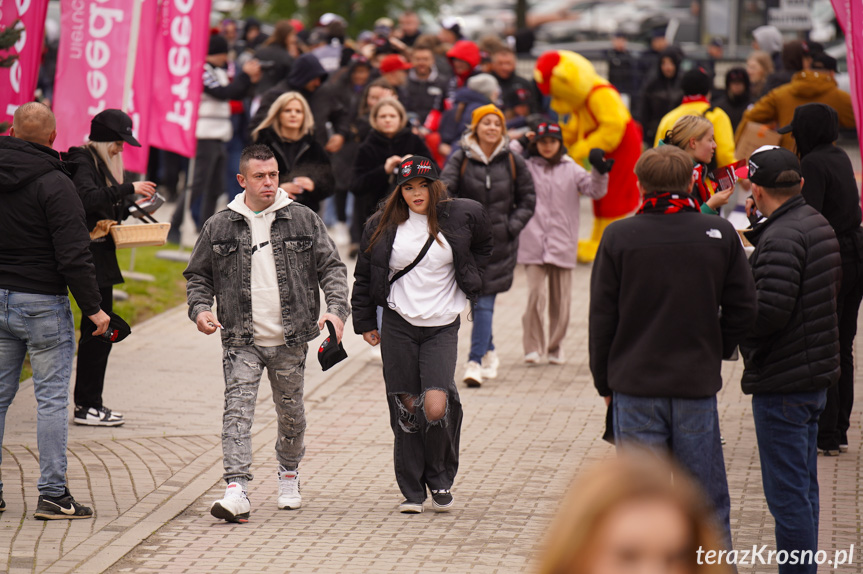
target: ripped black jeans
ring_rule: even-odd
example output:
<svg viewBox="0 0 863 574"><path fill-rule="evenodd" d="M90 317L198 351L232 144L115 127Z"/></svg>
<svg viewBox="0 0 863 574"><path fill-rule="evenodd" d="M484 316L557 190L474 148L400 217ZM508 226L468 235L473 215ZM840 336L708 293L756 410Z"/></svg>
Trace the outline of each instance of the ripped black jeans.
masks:
<svg viewBox="0 0 863 574"><path fill-rule="evenodd" d="M427 498L427 490L451 489L458 469L460 434L463 412L454 380L457 357L459 318L449 325L434 327L418 327L410 324L395 311L385 308L383 312L381 344L383 367L391 425L395 437L394 462L397 483L407 501L422 502Z"/></svg>
<svg viewBox="0 0 863 574"><path fill-rule="evenodd" d="M304 434L306 426L303 398L305 361L308 346L304 344L296 346L261 347L257 346L232 347L223 349L223 367L225 379L225 400L222 435L223 458L225 472L223 476L226 483L237 482L245 489L253 477L250 470L252 459L251 428L253 423L258 387L265 367L270 381L278 419L277 441L275 447L277 461L287 470L296 470L304 454Z"/></svg>

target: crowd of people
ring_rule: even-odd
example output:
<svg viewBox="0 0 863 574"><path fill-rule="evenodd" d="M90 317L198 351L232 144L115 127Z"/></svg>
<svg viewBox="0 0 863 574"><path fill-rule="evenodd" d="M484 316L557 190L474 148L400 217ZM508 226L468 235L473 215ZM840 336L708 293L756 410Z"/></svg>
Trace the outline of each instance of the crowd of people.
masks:
<svg viewBox="0 0 863 574"><path fill-rule="evenodd" d="M497 378L500 362L492 337L496 295L510 290L518 263L526 270L528 293L523 319L523 362L563 365L579 230L579 196L601 201L614 181L615 159L601 148L585 149L583 165L568 155L567 133L535 82L515 75L515 52L507 41L491 36L476 42L461 37L457 23L423 35L415 13L404 12L398 24L381 17L372 32L348 40L344 18L326 13L311 29L292 19L278 22L269 38L249 19L240 37L236 22L227 19L209 41L196 134L198 144L191 186L177 185L180 157L153 149L148 181L132 181L123 170L122 146L136 144L129 115L111 108L93 116L88 141L61 153L50 149L57 132L51 109L35 101L17 108L10 137L0 139L0 221L8 232L0 240L0 344L0 435L26 350L31 354L39 410L40 494L37 519L88 518L93 510L75 502L65 485L66 406L74 345L67 286L82 311L74 396L74 423L95 426L121 426L126 418L101 402L110 345L101 336L112 327L112 287L122 281L109 228L162 189L177 202L170 239L177 242L188 204L199 235L185 275L190 318L204 335L220 334L226 387L222 437L226 493L210 507L213 516L236 523L250 518L251 429L258 386L266 369L278 411L278 508L301 507L299 466L304 454L303 380L308 345L328 325L339 345L351 312L354 332L380 351L402 513L420 513L429 494L435 511L451 510L463 413L456 383L458 330L465 307L473 323L462 383L473 389ZM636 214L606 226L591 274L590 365L599 394L607 399L613 437L622 453L637 445L674 455L715 509L716 544L731 549L730 506L717 411L721 363L739 347L745 362L743 391L751 394L765 489L780 549L816 549L818 516L815 452L833 456L847 451L853 392L853 343L863 288L863 239L860 200L849 158L834 144L840 127L855 123L849 97L835 86L836 61L805 41L786 42L768 27L757 29L747 67L728 70L723 91L716 94L714 73L723 43L711 42L711 60L686 63L684 54L657 33L647 54L630 58L622 36L615 37L608 75L620 92L630 91L646 148L633 169L642 198ZM718 216L735 189L715 173L743 159L753 228L745 234L754 251L748 257L733 225ZM784 140L738 158L734 142L747 122L774 123ZM335 240L341 232L356 263L352 286ZM671 500L699 524L690 494ZM649 492L669 498L658 482Z"/></svg>

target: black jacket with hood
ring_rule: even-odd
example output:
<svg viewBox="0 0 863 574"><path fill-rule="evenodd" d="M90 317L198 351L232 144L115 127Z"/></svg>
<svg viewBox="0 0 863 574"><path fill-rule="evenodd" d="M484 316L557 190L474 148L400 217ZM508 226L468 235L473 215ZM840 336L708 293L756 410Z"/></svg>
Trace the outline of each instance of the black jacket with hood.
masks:
<svg viewBox="0 0 863 574"><path fill-rule="evenodd" d="M329 138L327 122L331 123L332 132L347 137L350 126L350 119L348 111L343 108L339 99L326 96L320 89L310 92L305 89L305 85L316 78L321 78L321 84L326 81L328 74L319 61L313 54L304 54L295 60L287 77L265 92L261 96L260 106L250 122L251 131L262 123L266 117L272 104L283 94L290 91L297 91L308 101L315 123L315 138L321 145L325 145Z"/></svg>
<svg viewBox="0 0 863 574"><path fill-rule="evenodd" d="M278 164L280 184L301 176L309 177L315 184L314 190L310 192L304 192L295 199L317 213L321 201L332 194L335 182L332 167L329 156L322 146L313 138L311 134L307 134L295 142L288 142L279 137L271 126L258 133L257 143L266 145L273 150Z"/></svg>
<svg viewBox="0 0 863 574"><path fill-rule="evenodd" d="M792 125L804 181L802 193L807 202L824 216L833 228L839 242L843 261L850 259L859 261L863 250L863 231L861 227L861 205L852 164L846 153L834 144L839 134L837 111L825 104L814 103L802 105L795 109Z"/></svg>
<svg viewBox="0 0 863 574"><path fill-rule="evenodd" d="M837 381L840 371L838 328L836 306L841 274L841 262L838 243L832 229L826 219L799 195L787 200L763 222L744 234L755 247L750 259L756 286L758 308L756 321L746 340L740 346L745 365L742 381L742 389L745 394L790 393L812 392L829 387Z"/></svg>
<svg viewBox="0 0 863 574"><path fill-rule="evenodd" d="M95 272L89 247L90 241L83 207L71 180L69 171L57 152L50 148L9 136L0 137L0 246L0 288L18 292L57 295L66 295L68 286L82 311L87 315L99 313L101 297L94 278Z"/></svg>
<svg viewBox="0 0 863 574"><path fill-rule="evenodd" d="M440 229L452 249L456 283L470 300L475 300L482 288L482 275L491 255L493 246L491 225L487 214L480 203L465 199L452 199L438 203L437 210ZM386 307L390 289L390 259L398 226L392 226L384 231L371 250L367 251L371 238L378 226L383 212L378 211L365 225L355 271L355 280L351 300L354 327L355 333L360 334L377 329L376 306Z"/></svg>
<svg viewBox="0 0 863 574"><path fill-rule="evenodd" d="M682 58L681 52L676 47L670 47L661 52L657 61L655 74L644 86L639 99L637 118L642 124L644 140L650 148L655 141L656 131L663 117L669 112L681 104L683 94L680 84L680 65ZM675 72L672 78L668 78L662 73L661 66L663 58L671 58L675 64Z"/></svg>

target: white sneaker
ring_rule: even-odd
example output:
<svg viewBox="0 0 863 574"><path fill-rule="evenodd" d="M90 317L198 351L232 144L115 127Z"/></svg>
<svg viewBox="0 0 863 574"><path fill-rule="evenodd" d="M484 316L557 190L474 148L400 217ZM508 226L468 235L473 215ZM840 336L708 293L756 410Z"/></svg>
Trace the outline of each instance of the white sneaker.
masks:
<svg viewBox="0 0 863 574"><path fill-rule="evenodd" d="M351 239L349 230L347 224L342 222L338 222L332 226L331 233L334 243L339 246L346 246L350 244Z"/></svg>
<svg viewBox="0 0 863 574"><path fill-rule="evenodd" d="M245 491L240 484L233 482L228 485L223 499L214 502L210 508L210 512L212 516L231 522L238 523L247 523L250 515L250 502Z"/></svg>
<svg viewBox="0 0 863 574"><path fill-rule="evenodd" d="M497 373L500 362L495 350L489 350L482 359L482 377L486 379L493 379L497 377Z"/></svg>
<svg viewBox="0 0 863 574"><path fill-rule="evenodd" d="M278 474L279 482L279 491L277 503L279 509L286 509L293 510L301 507L300 482L298 475L298 471L289 471L280 466Z"/></svg>
<svg viewBox="0 0 863 574"><path fill-rule="evenodd" d="M550 364L555 365L561 365L565 364L566 360L565 356L562 350L559 350L557 354L553 355L549 354L548 360Z"/></svg>
<svg viewBox="0 0 863 574"><path fill-rule="evenodd" d="M480 364L474 361L468 361L463 379L468 387L480 387L483 380L482 368Z"/></svg>
<svg viewBox="0 0 863 574"><path fill-rule="evenodd" d="M539 352L530 352L524 355L524 362L528 364L538 364L541 358Z"/></svg>

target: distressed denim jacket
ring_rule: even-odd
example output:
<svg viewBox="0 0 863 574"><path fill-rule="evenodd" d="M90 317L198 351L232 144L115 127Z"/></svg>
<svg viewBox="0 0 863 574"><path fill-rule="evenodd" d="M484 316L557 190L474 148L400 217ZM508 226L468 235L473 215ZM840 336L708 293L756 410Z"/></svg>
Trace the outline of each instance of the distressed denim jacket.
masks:
<svg viewBox="0 0 863 574"><path fill-rule="evenodd" d="M317 324L320 313L319 285L324 292L328 312L345 321L350 312L346 267L339 257L336 246L327 233L323 222L313 211L301 204L295 202L275 212L270 236L277 273L285 341L288 346L302 345L321 334ZM251 298L251 231L243 215L231 210L223 210L206 221L183 276L187 279L188 314L193 322L202 311L210 311L215 297L219 320L223 327L221 334L223 347L249 346L254 343Z"/></svg>

